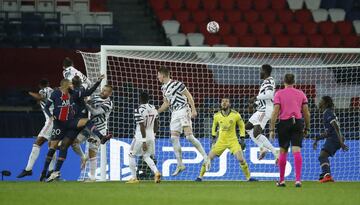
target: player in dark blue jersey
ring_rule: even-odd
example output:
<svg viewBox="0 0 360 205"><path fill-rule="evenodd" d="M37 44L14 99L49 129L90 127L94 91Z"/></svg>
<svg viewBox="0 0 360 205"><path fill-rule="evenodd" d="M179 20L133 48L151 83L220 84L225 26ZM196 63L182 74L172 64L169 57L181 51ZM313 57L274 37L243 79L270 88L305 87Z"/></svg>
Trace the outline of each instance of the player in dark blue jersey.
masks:
<svg viewBox="0 0 360 205"><path fill-rule="evenodd" d="M334 104L332 98L328 96L323 96L319 103L319 108L322 113L323 111L323 121L325 129L325 132L320 135L320 137L317 137L312 147L315 149L317 148L317 142L322 139L326 139L326 140L321 150L319 158L318 158L322 172L320 175L319 181L322 183L328 182L332 182L334 181L331 175L330 168L329 156L333 157L340 148L344 151L348 151L348 147L344 143L345 138L342 136L339 125L338 120L334 112Z"/></svg>
<svg viewBox="0 0 360 205"><path fill-rule="evenodd" d="M104 76L101 76L98 81L89 89L82 92L78 90L72 90L72 84L69 80L65 79L61 81L60 89L55 90L50 97L48 102L45 107L46 113L54 119L54 126L52 134L52 139L50 143L50 148L48 152L44 167L40 180L42 181L45 179L47 167L49 166L50 160L54 154L56 149L59 148L59 156L57 161L55 170L48 179L48 182L60 177L60 170L65 159L67 155L67 150L82 128L86 128L101 139L102 143L105 143L109 136L103 136L92 122L88 118L84 118L76 117L76 111L74 107L75 102L80 102L82 98L83 98L92 94L100 84ZM53 104L54 106L53 114L52 116L48 108ZM57 146L61 140L61 144L59 147Z"/></svg>
<svg viewBox="0 0 360 205"><path fill-rule="evenodd" d="M72 92L71 90L72 95L76 95L77 96L74 100L74 106L73 106L75 113L75 118L88 118L88 113L86 108L84 98L80 96L82 95L85 96L89 96L89 92L93 93L94 91L90 89L86 89L86 88L82 86L82 81L80 77L79 76L75 76L72 80L73 88Z"/></svg>

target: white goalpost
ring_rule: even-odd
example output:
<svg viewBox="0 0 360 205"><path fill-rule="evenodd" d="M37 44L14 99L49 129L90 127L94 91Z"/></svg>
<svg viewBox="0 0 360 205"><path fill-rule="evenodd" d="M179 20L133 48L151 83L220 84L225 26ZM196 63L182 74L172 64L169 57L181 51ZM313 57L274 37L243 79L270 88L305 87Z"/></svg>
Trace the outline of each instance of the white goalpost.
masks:
<svg viewBox="0 0 360 205"><path fill-rule="evenodd" d="M138 93L143 90L148 92L152 97L151 103L158 107L162 104L161 86L157 79L157 70L161 65L170 68L172 78L183 82L194 97L199 117L193 120L194 135L199 139L207 152L210 150L212 117L219 107L220 99L225 96L231 99L232 108L239 112L246 123L251 115L247 108L249 99L257 95L260 83L260 67L264 64L270 64L273 68L272 75L276 81L277 89L281 89L283 76L287 73L295 74L297 88L302 89L309 99L309 105L311 113L311 132L309 138L303 140L303 180L317 180L321 170L317 159L321 149L321 142L316 150L312 150L312 143L314 138L324 131L322 123L322 116L317 107L319 100L322 96L329 95L334 99L337 114L342 132L350 149L348 152L339 151L331 160L333 177L337 180L360 181L360 48L241 48L219 47L176 47L154 46L111 46L103 45L99 53L91 53L81 52L86 68L87 76L94 82L96 78L102 74L106 74L106 80L101 85L109 84L113 86L113 95L114 109L110 116L108 131L115 137L106 144L102 146L99 155L97 176L98 180L127 180L130 176L130 171L128 165L128 152L133 135L135 131L134 110L138 105ZM184 164L187 168L184 172L175 177L170 176L176 167L176 162L169 136L170 112L160 114L160 129L157 134L155 158L159 169L162 173L165 180L194 180L200 172L202 157L192 145L183 136L181 140ZM268 154L265 159L258 161L259 149L250 139L246 139L247 149L244 151L252 176L264 180L273 180L278 177L278 170L274 163L272 155ZM244 180L239 165L229 152L225 151L219 158L214 161L210 171L205 176L205 180ZM290 156L286 172L286 176L294 179L294 171L291 166L293 160ZM151 173L146 168L138 169L139 176L145 179L150 177ZM86 171L80 176L86 177ZM268 129L263 132L268 136ZM273 144L278 147L277 141Z"/></svg>

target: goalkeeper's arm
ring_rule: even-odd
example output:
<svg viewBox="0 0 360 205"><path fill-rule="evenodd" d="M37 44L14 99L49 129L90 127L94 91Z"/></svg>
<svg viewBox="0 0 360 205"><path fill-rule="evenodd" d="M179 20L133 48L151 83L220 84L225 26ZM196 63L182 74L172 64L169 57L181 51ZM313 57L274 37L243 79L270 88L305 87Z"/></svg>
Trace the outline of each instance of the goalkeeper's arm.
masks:
<svg viewBox="0 0 360 205"><path fill-rule="evenodd" d="M217 132L218 120L216 116L216 114L215 114L213 119L212 130L212 144L213 146L216 142L217 138Z"/></svg>
<svg viewBox="0 0 360 205"><path fill-rule="evenodd" d="M239 142L243 151L244 150L246 149L245 139L244 141L245 137L245 124L240 114L239 115L239 116L236 122L236 123L239 128L239 132L240 136Z"/></svg>

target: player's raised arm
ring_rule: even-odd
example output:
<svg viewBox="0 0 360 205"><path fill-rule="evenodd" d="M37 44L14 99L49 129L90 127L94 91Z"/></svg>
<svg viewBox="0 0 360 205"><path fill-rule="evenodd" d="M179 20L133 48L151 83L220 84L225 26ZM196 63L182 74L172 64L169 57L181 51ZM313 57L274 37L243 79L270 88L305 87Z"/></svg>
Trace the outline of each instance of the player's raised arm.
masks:
<svg viewBox="0 0 360 205"><path fill-rule="evenodd" d="M159 114L165 111L169 108L170 104L168 100L165 98L163 100L163 104L161 106L157 111Z"/></svg>
<svg viewBox="0 0 360 205"><path fill-rule="evenodd" d="M189 105L191 106L191 117L194 118L197 116L197 113L195 105L194 100L190 92L185 88L183 92L181 93L187 97Z"/></svg>
<svg viewBox="0 0 360 205"><path fill-rule="evenodd" d="M28 92L29 95L33 97L36 101L40 101L45 99L45 97L39 93L31 92L32 91Z"/></svg>
<svg viewBox="0 0 360 205"><path fill-rule="evenodd" d="M260 92L256 98L258 100L266 100L273 99L274 95L274 90L272 86L270 85L266 87L263 92Z"/></svg>

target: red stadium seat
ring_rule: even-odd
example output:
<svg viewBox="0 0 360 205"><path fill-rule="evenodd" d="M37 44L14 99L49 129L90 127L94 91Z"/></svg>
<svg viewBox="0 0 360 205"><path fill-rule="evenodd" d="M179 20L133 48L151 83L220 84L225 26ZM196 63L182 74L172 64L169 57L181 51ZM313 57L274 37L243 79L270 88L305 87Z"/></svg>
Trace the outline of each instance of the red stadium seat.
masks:
<svg viewBox="0 0 360 205"><path fill-rule="evenodd" d="M180 10L175 12L174 13L175 19L181 23L190 21L190 17L191 17L190 11L186 10Z"/></svg>
<svg viewBox="0 0 360 205"><path fill-rule="evenodd" d="M231 47L234 47L238 46L238 38L236 36L232 35L226 35L228 36L223 36L223 43Z"/></svg>
<svg viewBox="0 0 360 205"><path fill-rule="evenodd" d="M251 10L252 6L252 0L236 0L236 2L238 9L242 11L246 11Z"/></svg>
<svg viewBox="0 0 360 205"><path fill-rule="evenodd" d="M227 21L233 23L241 21L242 17L241 12L238 10L230 10L232 11L227 11L226 13L226 17Z"/></svg>
<svg viewBox="0 0 360 205"><path fill-rule="evenodd" d="M189 33L193 33L197 32L197 24L193 22L185 22L181 24L181 28L182 32L186 34Z"/></svg>
<svg viewBox="0 0 360 205"><path fill-rule="evenodd" d="M287 5L287 1L285 0L272 0L270 1L271 3L271 8L275 10L282 10L286 9Z"/></svg>
<svg viewBox="0 0 360 205"><path fill-rule="evenodd" d="M355 35L349 35L341 37L343 38L343 43L344 47L349 47L358 48L359 46L360 39L359 39L360 37L359 37Z"/></svg>
<svg viewBox="0 0 360 205"><path fill-rule="evenodd" d="M278 11L278 18L281 23L288 23L293 21L294 17L294 15L292 11L290 10L282 10Z"/></svg>
<svg viewBox="0 0 360 205"><path fill-rule="evenodd" d="M312 35L318 33L318 24L312 21L308 22L307 22L303 24L303 31L305 34Z"/></svg>
<svg viewBox="0 0 360 205"><path fill-rule="evenodd" d="M163 10L166 6L167 1L165 0L150 0L150 3L153 9L153 10L157 11L159 10Z"/></svg>
<svg viewBox="0 0 360 205"><path fill-rule="evenodd" d="M250 24L250 26L252 33L257 35L261 35L266 33L266 27L265 23L261 22L257 22Z"/></svg>
<svg viewBox="0 0 360 205"><path fill-rule="evenodd" d="M230 34L232 29L232 25L230 23L224 22L220 22L220 26L221 25L219 30L219 34L222 36L224 36Z"/></svg>
<svg viewBox="0 0 360 205"><path fill-rule="evenodd" d="M247 23L253 23L257 21L258 21L259 17L259 13L255 11L251 10L250 11L246 11L244 14L244 18Z"/></svg>
<svg viewBox="0 0 360 205"><path fill-rule="evenodd" d="M269 0L254 0L254 6L255 10L260 11L261 11L265 10L269 8L270 4Z"/></svg>
<svg viewBox="0 0 360 205"><path fill-rule="evenodd" d="M310 47L323 47L324 45L324 40L323 36L318 34L313 34L315 35L310 35L308 36Z"/></svg>
<svg viewBox="0 0 360 205"><path fill-rule="evenodd" d="M327 46L327 47L331 47L335 48L341 46L342 41L340 40L342 40L340 36L335 34L331 35L329 35L325 36L325 42Z"/></svg>
<svg viewBox="0 0 360 205"><path fill-rule="evenodd" d="M350 107L353 108L360 108L360 97L352 97L351 99L351 103Z"/></svg>
<svg viewBox="0 0 360 205"><path fill-rule="evenodd" d="M302 35L293 35L295 36L291 36L291 40L293 48L294 47L307 47L308 45L308 40L306 36Z"/></svg>
<svg viewBox="0 0 360 205"><path fill-rule="evenodd" d="M215 21L219 23L224 21L225 15L224 11L220 10L212 10L214 11L209 11L208 15L210 20Z"/></svg>
<svg viewBox="0 0 360 205"><path fill-rule="evenodd" d="M173 19L173 13L171 11L167 10L163 10L155 12L157 13L157 16L160 21L161 22L165 20L169 20Z"/></svg>
<svg viewBox="0 0 360 205"><path fill-rule="evenodd" d="M278 22L274 22L276 23L268 24L267 26L270 34L274 36L274 35L278 35L283 34L284 30L284 25Z"/></svg>
<svg viewBox="0 0 360 205"><path fill-rule="evenodd" d="M208 21L208 16L207 12L202 10L199 10L194 12L192 17L194 22L198 23L202 23L203 22Z"/></svg>
<svg viewBox="0 0 360 205"><path fill-rule="evenodd" d="M205 21L207 22L198 23L198 29L200 32L201 33L205 35L208 35L209 33L207 30L207 23L209 22Z"/></svg>
<svg viewBox="0 0 360 205"><path fill-rule="evenodd" d="M275 46L278 47L289 47L290 45L290 37L287 35L277 35L279 36L275 36Z"/></svg>
<svg viewBox="0 0 360 205"><path fill-rule="evenodd" d="M342 35L348 35L352 33L353 31L353 26L351 22L349 21L339 21L335 23L336 28L339 34L340 33Z"/></svg>
<svg viewBox="0 0 360 205"><path fill-rule="evenodd" d="M220 3L220 8L224 10L231 10L235 8L234 4L234 0L221 0Z"/></svg>
<svg viewBox="0 0 360 205"><path fill-rule="evenodd" d="M271 47L273 44L273 40L272 36L268 35L259 35L258 37L257 35L257 40L258 46L263 47Z"/></svg>
<svg viewBox="0 0 360 205"><path fill-rule="evenodd" d="M184 2L186 9L191 11L198 10L200 7L200 0L184 0Z"/></svg>
<svg viewBox="0 0 360 205"><path fill-rule="evenodd" d="M234 27L235 34L238 36L242 36L247 34L249 30L248 27L249 27L247 23L243 22L239 22L235 24Z"/></svg>
<svg viewBox="0 0 360 205"><path fill-rule="evenodd" d="M183 5L183 0L168 0L168 4L170 9L173 10L173 11L182 9Z"/></svg>
<svg viewBox="0 0 360 205"><path fill-rule="evenodd" d="M247 36L243 36L239 37L239 45L242 47L252 47L256 46L256 37L252 35L245 35Z"/></svg>
<svg viewBox="0 0 360 205"><path fill-rule="evenodd" d="M220 36L212 34L210 35L206 35L205 38L205 43L211 46L216 45L214 44L219 44L221 43L221 39Z"/></svg>
<svg viewBox="0 0 360 205"><path fill-rule="evenodd" d="M303 24L307 22L309 22L313 20L312 15L312 13L307 9L301 9L303 10L299 10L295 11L295 17L296 21Z"/></svg>
<svg viewBox="0 0 360 205"><path fill-rule="evenodd" d="M330 21L326 21L324 22L320 22L319 25L320 33L324 35L329 35L334 33L335 31L335 23L334 23Z"/></svg>
<svg viewBox="0 0 360 205"><path fill-rule="evenodd" d="M274 23L276 20L276 13L272 10L265 10L261 12L260 11L260 16L262 21L267 24Z"/></svg>
<svg viewBox="0 0 360 205"><path fill-rule="evenodd" d="M302 25L300 23L294 22L290 22L292 23L288 23L284 26L286 26L287 33L291 35L296 35L302 33Z"/></svg>
<svg viewBox="0 0 360 205"><path fill-rule="evenodd" d="M202 4L204 9L208 11L217 9L218 7L218 0L202 0Z"/></svg>

